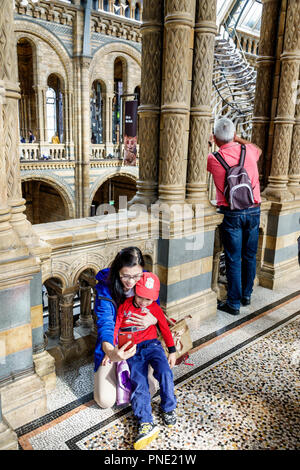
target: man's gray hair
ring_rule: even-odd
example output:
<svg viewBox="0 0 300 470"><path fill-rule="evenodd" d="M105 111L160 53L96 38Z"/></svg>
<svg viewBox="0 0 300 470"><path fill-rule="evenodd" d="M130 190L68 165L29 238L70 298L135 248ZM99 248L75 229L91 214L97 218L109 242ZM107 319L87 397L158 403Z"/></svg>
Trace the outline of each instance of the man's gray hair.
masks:
<svg viewBox="0 0 300 470"><path fill-rule="evenodd" d="M228 118L223 117L225 118L221 118L215 122L214 129L214 134L217 139L222 142L227 143L232 141L234 137L235 131L236 131L234 123Z"/></svg>

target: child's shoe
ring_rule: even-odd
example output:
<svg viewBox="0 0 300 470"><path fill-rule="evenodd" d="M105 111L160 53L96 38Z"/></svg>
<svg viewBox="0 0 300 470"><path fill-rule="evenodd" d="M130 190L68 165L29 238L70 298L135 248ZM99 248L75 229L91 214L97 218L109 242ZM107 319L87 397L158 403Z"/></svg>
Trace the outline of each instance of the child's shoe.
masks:
<svg viewBox="0 0 300 470"><path fill-rule="evenodd" d="M177 421L176 415L176 411L175 410L171 410L173 411L167 412L162 411L163 420L165 425L169 427L171 427L175 425Z"/></svg>
<svg viewBox="0 0 300 470"><path fill-rule="evenodd" d="M159 432L159 430L157 426L153 423L140 423L138 431L138 435L134 443L134 449L136 450L140 450L144 448L148 445L158 436Z"/></svg>

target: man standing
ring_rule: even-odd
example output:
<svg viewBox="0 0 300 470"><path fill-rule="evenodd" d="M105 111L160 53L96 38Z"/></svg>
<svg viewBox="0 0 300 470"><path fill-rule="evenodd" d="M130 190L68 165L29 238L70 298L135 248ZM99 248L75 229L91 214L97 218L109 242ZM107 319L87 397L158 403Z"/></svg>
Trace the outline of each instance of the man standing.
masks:
<svg viewBox="0 0 300 470"><path fill-rule="evenodd" d="M212 153L208 154L207 170L212 173L216 189L217 207L224 216L220 229L221 236L224 248L227 279L227 302L218 301L218 309L237 316L240 312L240 303L245 306L250 304L254 281L256 273L256 256L258 244L260 217L260 204L261 200L257 162L261 154L261 149L248 141L237 136L233 122L227 118L221 118L215 124L212 138L219 149L218 152L230 167L238 165L241 152L241 144L245 144L246 152L244 166L249 176L253 190L254 204L247 209L237 210L230 210L229 205L224 195L224 189L226 172L222 165Z"/></svg>

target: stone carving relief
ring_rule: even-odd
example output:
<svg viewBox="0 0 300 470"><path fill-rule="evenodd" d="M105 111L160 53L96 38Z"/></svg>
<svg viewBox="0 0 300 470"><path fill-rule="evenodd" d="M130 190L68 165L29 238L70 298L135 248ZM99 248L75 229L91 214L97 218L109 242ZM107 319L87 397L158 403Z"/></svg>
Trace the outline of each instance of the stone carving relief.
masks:
<svg viewBox="0 0 300 470"><path fill-rule="evenodd" d="M139 132L142 143L140 146L140 159L143 163L140 167L139 178L143 180L157 181L157 157L159 150L159 115L150 116L148 112L147 115L143 116L143 112L140 116L139 127Z"/></svg>
<svg viewBox="0 0 300 470"><path fill-rule="evenodd" d="M164 65L165 69L164 74L164 78L163 95L162 100L164 104L175 104L186 105L188 101L189 86L188 78L190 59L190 54L187 45L189 44L190 36L190 28L183 26L177 26L176 29L171 28L167 28L165 41L166 45L166 52L165 52L167 60L164 61Z"/></svg>
<svg viewBox="0 0 300 470"><path fill-rule="evenodd" d="M161 62L161 47L162 39L160 30L158 31L143 31L144 45L144 49L142 57L142 67L141 71L143 84L146 80L147 85L141 88L141 101L142 105L151 104L155 106L160 106L160 94Z"/></svg>
<svg viewBox="0 0 300 470"><path fill-rule="evenodd" d="M167 114L162 116L163 124L163 130L161 133L160 140L161 158L159 171L160 181L163 184L184 184L185 180L185 175L183 171L183 160L185 139L185 135L187 127L187 117L183 115L175 115Z"/></svg>
<svg viewBox="0 0 300 470"><path fill-rule="evenodd" d="M212 87L210 71L212 71L214 58L213 54L214 46L214 35L200 34L196 34L194 41L194 53L193 76L192 108L193 107L205 105L210 107L211 97L211 91Z"/></svg>

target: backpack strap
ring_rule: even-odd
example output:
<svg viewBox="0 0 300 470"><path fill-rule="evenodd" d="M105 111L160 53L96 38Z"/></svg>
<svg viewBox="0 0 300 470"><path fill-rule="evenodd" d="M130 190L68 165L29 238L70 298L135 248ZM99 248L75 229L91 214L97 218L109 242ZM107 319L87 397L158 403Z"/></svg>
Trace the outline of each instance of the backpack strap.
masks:
<svg viewBox="0 0 300 470"><path fill-rule="evenodd" d="M223 167L227 172L230 168L230 167L220 154L219 152L213 152L213 154L215 157Z"/></svg>
<svg viewBox="0 0 300 470"><path fill-rule="evenodd" d="M240 155L239 166L242 166L243 168L244 165L246 153L246 146L243 144L241 144L241 151Z"/></svg>

